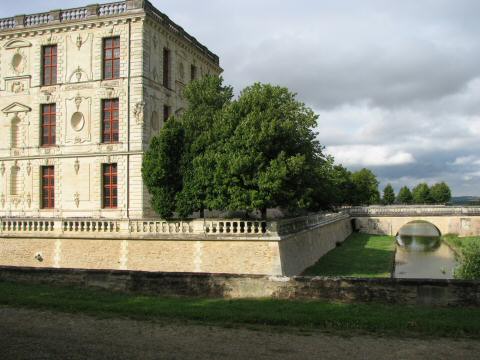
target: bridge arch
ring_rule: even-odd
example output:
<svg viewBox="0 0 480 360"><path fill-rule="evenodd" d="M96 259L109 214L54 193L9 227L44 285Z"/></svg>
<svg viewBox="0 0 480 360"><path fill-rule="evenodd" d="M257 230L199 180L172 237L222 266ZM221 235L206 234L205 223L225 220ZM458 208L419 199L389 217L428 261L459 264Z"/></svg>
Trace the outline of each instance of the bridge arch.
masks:
<svg viewBox="0 0 480 360"><path fill-rule="evenodd" d="M433 229L435 229L438 233L439 236L442 236L442 232L435 224L430 221L420 220L411 220L399 228L397 232L393 234L396 236L400 235L401 230L408 225L418 223L431 225ZM410 235L408 234L403 234L406 235Z"/></svg>
<svg viewBox="0 0 480 360"><path fill-rule="evenodd" d="M396 218L391 218L391 235L397 236L400 232L401 228L410 223L419 221L428 223L432 225L439 231L440 235L443 235L449 233L449 223L448 219L441 217L407 217L405 218L400 217Z"/></svg>

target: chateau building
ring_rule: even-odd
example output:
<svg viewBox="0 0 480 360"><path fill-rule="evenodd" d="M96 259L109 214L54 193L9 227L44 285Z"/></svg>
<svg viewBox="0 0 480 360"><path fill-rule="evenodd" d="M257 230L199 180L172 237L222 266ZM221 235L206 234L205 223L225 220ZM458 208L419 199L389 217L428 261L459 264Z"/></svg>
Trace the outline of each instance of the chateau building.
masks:
<svg viewBox="0 0 480 360"><path fill-rule="evenodd" d="M149 204L149 195L143 183L141 173L142 157L152 136L158 132L171 115L180 114L185 107L182 91L190 81L206 74L220 74L219 58L148 2L141 0L128 0L114 3L0 19L0 217L141 219L154 216Z"/></svg>

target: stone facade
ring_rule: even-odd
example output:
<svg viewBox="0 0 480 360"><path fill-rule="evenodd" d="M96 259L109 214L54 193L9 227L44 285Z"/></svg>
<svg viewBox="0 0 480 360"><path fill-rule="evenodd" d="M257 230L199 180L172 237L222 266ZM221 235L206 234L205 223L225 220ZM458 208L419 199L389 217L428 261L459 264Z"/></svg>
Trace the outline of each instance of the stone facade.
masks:
<svg viewBox="0 0 480 360"><path fill-rule="evenodd" d="M148 195L141 178L142 157L152 136L163 126L164 115L176 115L186 107L181 91L194 77L221 72L218 58L147 1L130 0L115 3L8 18L0 21L0 217L62 218L108 218L113 219L142 218L154 215L150 208ZM102 139L102 100L118 98L118 141L107 142ZM116 164L118 197L116 207L106 208L103 203L102 164ZM119 37L119 75L112 79L104 77L105 63L104 40ZM42 146L42 106L46 104L55 104L55 142L53 146ZM45 209L42 205L42 166L54 166L54 208ZM56 45L56 83L44 86L45 47ZM168 66L164 66L164 51L168 54Z"/></svg>

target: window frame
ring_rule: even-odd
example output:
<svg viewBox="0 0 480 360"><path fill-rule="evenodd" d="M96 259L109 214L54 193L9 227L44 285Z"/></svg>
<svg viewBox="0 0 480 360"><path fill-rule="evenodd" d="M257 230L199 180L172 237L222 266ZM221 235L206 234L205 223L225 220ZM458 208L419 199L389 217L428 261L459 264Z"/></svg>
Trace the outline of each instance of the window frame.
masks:
<svg viewBox="0 0 480 360"><path fill-rule="evenodd" d="M51 103L49 104L41 104L41 119L40 123L41 129L40 143L41 147L51 147L56 145L56 103ZM46 130L48 132L47 137L47 142L45 142L45 134Z"/></svg>
<svg viewBox="0 0 480 360"><path fill-rule="evenodd" d="M190 78L191 82L196 80L197 78L197 66L193 64L191 64L190 73Z"/></svg>
<svg viewBox="0 0 480 360"><path fill-rule="evenodd" d="M114 80L120 78L121 58L121 47L120 36L114 36L110 37L103 38L102 43L102 80ZM110 71L107 73L108 64L110 64ZM111 46L107 46L109 41L112 41ZM118 50L118 56L115 56L115 51ZM112 55L108 56L107 51L110 51Z"/></svg>
<svg viewBox="0 0 480 360"><path fill-rule="evenodd" d="M119 143L120 125L119 121L119 117L120 105L119 98L114 98L110 99L103 99L101 104L102 108L102 113L101 142L104 144L114 144ZM113 116L116 112L117 117ZM110 138L107 141L107 135ZM111 104L108 107L107 104ZM114 128L116 123L116 129Z"/></svg>
<svg viewBox="0 0 480 360"><path fill-rule="evenodd" d="M102 209L118 209L118 163L104 163L101 168L102 174ZM108 181L105 180L108 179Z"/></svg>
<svg viewBox="0 0 480 360"><path fill-rule="evenodd" d="M171 89L170 84L171 58L171 50L165 47L163 49L163 64L162 62L163 70L163 86L168 89Z"/></svg>
<svg viewBox="0 0 480 360"><path fill-rule="evenodd" d="M42 46L41 55L41 86L52 86L57 85L58 81L58 47L56 43L52 45L46 45ZM46 78L47 72L50 76L50 79L47 83ZM48 57L50 60L50 64L46 65L46 60ZM50 49L49 56L46 55L46 49ZM53 52L52 50L56 50Z"/></svg>
<svg viewBox="0 0 480 360"><path fill-rule="evenodd" d="M55 208L55 166L51 165L46 166L41 166L41 209L50 210Z"/></svg>

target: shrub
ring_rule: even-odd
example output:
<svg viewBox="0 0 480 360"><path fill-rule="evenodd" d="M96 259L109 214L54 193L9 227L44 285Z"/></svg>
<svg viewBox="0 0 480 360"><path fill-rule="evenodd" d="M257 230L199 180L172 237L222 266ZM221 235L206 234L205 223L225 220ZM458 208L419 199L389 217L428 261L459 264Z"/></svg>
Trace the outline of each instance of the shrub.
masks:
<svg viewBox="0 0 480 360"><path fill-rule="evenodd" d="M460 266L456 269L455 274L455 278L459 279L472 280L480 280L480 243L468 243L462 250L462 261Z"/></svg>

